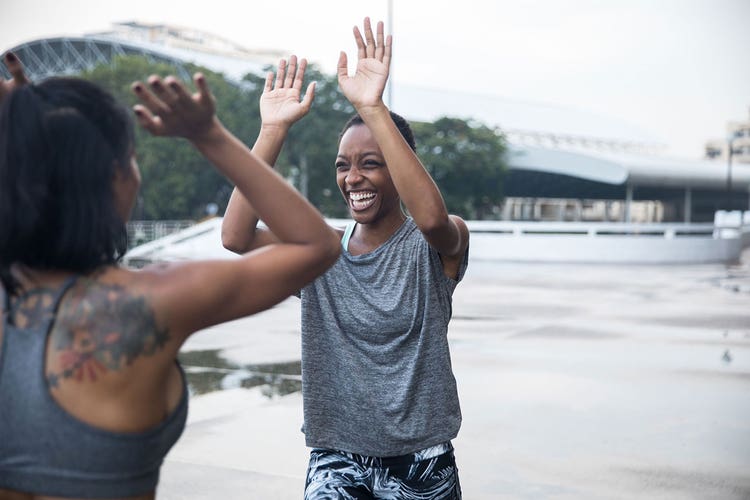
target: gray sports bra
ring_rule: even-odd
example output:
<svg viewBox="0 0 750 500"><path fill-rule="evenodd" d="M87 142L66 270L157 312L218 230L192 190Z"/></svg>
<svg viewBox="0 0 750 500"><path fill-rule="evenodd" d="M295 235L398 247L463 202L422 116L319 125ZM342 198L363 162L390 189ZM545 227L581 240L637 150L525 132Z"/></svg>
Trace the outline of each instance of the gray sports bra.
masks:
<svg viewBox="0 0 750 500"><path fill-rule="evenodd" d="M179 405L164 421L148 431L135 433L112 432L94 427L75 418L58 405L51 395L44 371L46 344L61 298L76 280L71 276L55 294L48 318L31 328L18 328L11 320L11 304L7 294L2 318L4 331L0 359L0 487L35 494L69 497L123 497L140 495L155 491L163 458L180 436L185 426L188 406L188 393L185 385ZM180 367L184 385L185 376Z"/></svg>

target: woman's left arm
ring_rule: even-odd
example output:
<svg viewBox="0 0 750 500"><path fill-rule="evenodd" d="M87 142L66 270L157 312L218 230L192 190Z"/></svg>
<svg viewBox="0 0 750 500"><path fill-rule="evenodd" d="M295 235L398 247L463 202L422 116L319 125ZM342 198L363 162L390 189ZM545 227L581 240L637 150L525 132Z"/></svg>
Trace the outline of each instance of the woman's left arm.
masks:
<svg viewBox="0 0 750 500"><path fill-rule="evenodd" d="M354 36L358 49L357 67L355 75L350 77L347 70L347 57L345 52L341 52L338 63L338 80L342 91L355 108L373 135L382 152L395 186L405 206L430 245L442 255L445 268L448 260L460 262L468 246L469 232L464 221L458 216L449 215L439 189L414 152L402 136L392 119L382 97L389 73L392 39L390 35L384 39L383 22L378 22L376 35L373 34L369 18L364 20L364 39L358 27L354 27Z"/></svg>

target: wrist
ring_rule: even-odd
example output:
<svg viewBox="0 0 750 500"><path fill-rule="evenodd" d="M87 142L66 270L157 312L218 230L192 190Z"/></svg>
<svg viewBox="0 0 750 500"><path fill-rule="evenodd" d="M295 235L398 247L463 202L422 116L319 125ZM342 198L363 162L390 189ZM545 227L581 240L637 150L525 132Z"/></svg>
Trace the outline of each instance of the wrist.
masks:
<svg viewBox="0 0 750 500"><path fill-rule="evenodd" d="M208 147L221 141L226 137L227 131L217 117L214 116L209 125L203 130L201 132L190 137L187 138L193 145L199 148Z"/></svg>
<svg viewBox="0 0 750 500"><path fill-rule="evenodd" d="M279 138L284 139L286 136L290 128L290 124L279 123L269 124L265 123L261 123L261 127L259 132L259 136L270 138Z"/></svg>
<svg viewBox="0 0 750 500"><path fill-rule="evenodd" d="M381 101L375 104L361 105L356 105L355 108L357 112L363 120L372 117L376 117L385 115L389 115L389 111L386 105Z"/></svg>

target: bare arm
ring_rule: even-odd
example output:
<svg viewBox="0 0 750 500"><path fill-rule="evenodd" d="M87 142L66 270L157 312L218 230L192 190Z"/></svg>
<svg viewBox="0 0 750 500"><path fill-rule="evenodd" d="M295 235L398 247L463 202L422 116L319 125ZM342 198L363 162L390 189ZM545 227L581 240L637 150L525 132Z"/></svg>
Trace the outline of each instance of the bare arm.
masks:
<svg viewBox="0 0 750 500"><path fill-rule="evenodd" d="M390 35L384 39L383 22L378 22L376 38L371 28L370 19L366 18L364 24L364 39L357 26L353 29L358 51L357 69L354 76L348 76L346 52L341 52L338 63L338 76L339 84L346 97L352 103L375 138L383 154L395 186L404 204L428 242L445 258L462 258L468 244L468 231L463 221L458 216L449 216L442 196L437 186L416 155L401 135L391 117L382 97L389 73L392 41Z"/></svg>
<svg viewBox="0 0 750 500"><path fill-rule="evenodd" d="M304 99L300 100L302 85L307 64L306 59L301 59L297 67L297 57L292 55L288 64L282 59L279 64L274 84L272 71L267 74L263 93L260 100L261 129L252 151L270 165L274 166L291 125L306 115L310 108L314 97L315 83L309 83ZM258 217L256 211L236 187L232 194L222 222L222 242L224 247L236 253L241 253L279 241L271 231L257 229Z"/></svg>
<svg viewBox="0 0 750 500"><path fill-rule="evenodd" d="M335 261L340 251L336 233L327 226L318 212L265 162L223 127L214 113L214 102L202 75L196 75L195 80L198 92L192 95L173 76L163 80L153 75L149 80L150 91L139 81L132 87L143 103L134 107L140 124L155 135L167 135L185 137L220 171L231 180L246 199L251 201L253 209L265 222L280 242L242 256L235 260L187 263L150 271L157 279L159 294L154 295L155 308L163 313L170 331L183 336L210 325L237 318L263 310L282 300L322 273Z"/></svg>

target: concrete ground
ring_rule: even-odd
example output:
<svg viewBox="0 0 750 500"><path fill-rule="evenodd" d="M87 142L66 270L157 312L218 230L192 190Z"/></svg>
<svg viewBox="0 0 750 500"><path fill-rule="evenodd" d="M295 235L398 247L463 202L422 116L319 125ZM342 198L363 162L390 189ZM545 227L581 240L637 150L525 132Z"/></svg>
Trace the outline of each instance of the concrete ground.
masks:
<svg viewBox="0 0 750 500"><path fill-rule="evenodd" d="M471 261L466 280L456 289L450 335L453 361L464 417L462 430L454 442L465 499L749 499L750 491L750 255L746 254L742 265L658 266L536 265ZM164 463L158 497L162 499L301 499L308 454L301 431L302 412L299 388L299 303L295 297L264 313L207 330L189 339L183 357L193 392L187 429Z"/></svg>

